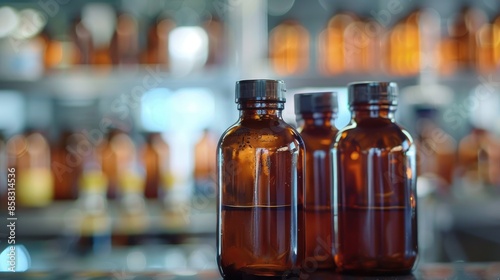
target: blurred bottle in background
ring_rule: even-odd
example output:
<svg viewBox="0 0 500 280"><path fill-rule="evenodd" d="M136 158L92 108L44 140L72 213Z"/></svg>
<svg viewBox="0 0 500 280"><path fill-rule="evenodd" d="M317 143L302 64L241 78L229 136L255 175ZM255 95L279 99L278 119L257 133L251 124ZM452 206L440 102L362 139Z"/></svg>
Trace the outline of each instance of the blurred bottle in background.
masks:
<svg viewBox="0 0 500 280"><path fill-rule="evenodd" d="M62 132L58 141L52 148L52 157L51 164L54 181L54 200L75 200L78 196L78 180L81 174L83 165L83 155L78 153L78 145L84 143L80 141L86 141L81 134L75 134L69 129Z"/></svg>
<svg viewBox="0 0 500 280"><path fill-rule="evenodd" d="M310 38L309 33L298 21L292 20L286 20L271 30L269 37L269 59L273 70L280 75L292 75L304 73L308 70L309 64L309 42Z"/></svg>
<svg viewBox="0 0 500 280"><path fill-rule="evenodd" d="M98 160L103 172L107 179L107 198L113 199L117 197L118 174L119 163L118 158L116 146L117 145L113 146L113 140L116 136L121 135L125 135L124 132L116 128L110 128L107 137L99 144L97 148L98 152Z"/></svg>
<svg viewBox="0 0 500 280"><path fill-rule="evenodd" d="M387 47L388 57L387 66L390 74L406 76L419 74L421 57L421 39L420 32L421 26L420 19L421 13L419 10L412 13L397 23L392 29L389 34Z"/></svg>
<svg viewBox="0 0 500 280"><path fill-rule="evenodd" d="M160 132L153 132L146 135L146 142L143 147L141 152L146 174L144 192L144 196L148 199L156 199L165 195L165 190L170 187L169 176L170 178L170 171L169 164L170 166L169 157L170 153L168 144L164 140Z"/></svg>
<svg viewBox="0 0 500 280"><path fill-rule="evenodd" d="M158 17L158 19L152 23L148 30L147 39L147 44L145 53L143 53L142 58L143 63L148 64L159 64L168 67L169 65L169 56L168 52L169 38L169 33L174 29L176 25L174 21L167 17Z"/></svg>
<svg viewBox="0 0 500 280"><path fill-rule="evenodd" d="M345 32L348 26L357 20L356 16L350 13L338 13L329 20L325 29L320 34L318 38L318 49L319 57L318 62L320 73L327 75L333 75L345 72L346 68L346 64L345 59L348 54L347 51L347 44L345 41Z"/></svg>
<svg viewBox="0 0 500 280"><path fill-rule="evenodd" d="M460 140L458 152L459 160L459 177L463 180L471 187L483 188L491 183L488 164L489 162L489 148L490 144L493 140L490 132L481 128L473 127L469 134L468 134Z"/></svg>
<svg viewBox="0 0 500 280"><path fill-rule="evenodd" d="M450 74L461 69L474 69L476 65L477 45L477 31L487 22L487 18L484 12L480 10L466 6L461 9L459 13L452 18L448 26L448 36L442 40L440 52L441 59L440 72L444 74Z"/></svg>
<svg viewBox="0 0 500 280"><path fill-rule="evenodd" d="M79 180L79 189L78 206L79 220L74 222L78 223L78 227L76 247L78 253L83 254L91 253L95 254L107 252L111 249L111 219L108 210L108 204L106 196L109 183L100 163L99 163L97 154L92 153L85 158L82 174Z"/></svg>
<svg viewBox="0 0 500 280"><path fill-rule="evenodd" d="M92 35L82 21L81 17L76 17L73 22L70 32L71 39L72 39L76 46L75 54L73 61L74 64L83 64L88 65L94 60L93 45Z"/></svg>
<svg viewBox="0 0 500 280"><path fill-rule="evenodd" d="M116 13L113 7L106 3L87 3L82 10L82 21L84 25L88 30L90 32L93 44L93 48L94 52L92 64L97 65L109 65L112 63L110 46L113 35L116 29L117 23Z"/></svg>
<svg viewBox="0 0 500 280"><path fill-rule="evenodd" d="M423 105L420 105L415 108L416 114L416 135L417 157L417 172L418 176L437 177L442 192L448 192L453 180L454 173L456 166L456 159L457 143L450 135L440 128L437 122L438 111L435 107Z"/></svg>
<svg viewBox="0 0 500 280"><path fill-rule="evenodd" d="M35 131L31 131L24 134L15 135L7 141L8 162L8 166L16 168L16 200L19 206L26 207L43 207L48 205L52 202L53 196L53 187L54 183L51 170L51 161L50 148L47 140L43 134Z"/></svg>
<svg viewBox="0 0 500 280"><path fill-rule="evenodd" d="M119 211L117 225L113 233L113 244L130 245L136 245L140 242L146 229L149 224L148 213L144 196L144 190L145 182L144 169L134 157L126 161L127 162L126 166L121 166L119 173ZM129 147L125 150L131 150Z"/></svg>
<svg viewBox="0 0 500 280"><path fill-rule="evenodd" d="M225 55L227 54L226 50L225 31L224 24L219 18L212 16L211 18L205 21L202 25L206 31L208 35L208 57L206 63L207 67L217 66L221 66L224 62Z"/></svg>
<svg viewBox="0 0 500 280"><path fill-rule="evenodd" d="M117 18L116 27L111 43L110 51L113 64L118 65L124 65L137 64L139 61L139 33L137 20L130 14L122 13Z"/></svg>
<svg viewBox="0 0 500 280"><path fill-rule="evenodd" d="M204 129L201 137L195 145L194 160L194 189L195 195L209 196L211 194L215 193L216 161L216 157L217 139L214 133L208 129Z"/></svg>
<svg viewBox="0 0 500 280"><path fill-rule="evenodd" d="M381 47L381 39L385 33L383 27L375 20L367 19L369 20L357 20L349 24L346 29L344 35L344 41L346 46L345 63L346 71L352 73L369 73L372 71L379 71Z"/></svg>

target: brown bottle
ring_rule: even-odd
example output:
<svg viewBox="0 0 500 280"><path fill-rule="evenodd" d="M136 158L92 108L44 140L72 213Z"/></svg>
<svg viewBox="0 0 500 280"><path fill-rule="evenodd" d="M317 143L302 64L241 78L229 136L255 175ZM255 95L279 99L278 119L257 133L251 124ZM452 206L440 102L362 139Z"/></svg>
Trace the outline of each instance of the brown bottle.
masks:
<svg viewBox="0 0 500 280"><path fill-rule="evenodd" d="M24 135L15 135L7 142L8 166L16 168L16 205L27 207L41 207L49 205L52 201L53 197L53 179L50 165L51 161L50 156L50 148L47 139L41 133L33 131Z"/></svg>
<svg viewBox="0 0 500 280"><path fill-rule="evenodd" d="M216 154L217 142L210 130L206 129L203 132L202 136L199 140L195 145L195 165L194 169L195 191L195 195L202 195L207 196L214 193L215 191L216 163Z"/></svg>
<svg viewBox="0 0 500 280"><path fill-rule="evenodd" d="M290 75L302 73L308 69L309 63L309 33L299 22L292 20L286 20L273 29L270 33L269 43L270 61L275 72L281 75Z"/></svg>
<svg viewBox="0 0 500 280"><path fill-rule="evenodd" d="M138 29L138 24L135 18L129 14L123 13L117 17L117 25L111 43L110 54L113 64L117 65L136 64L138 63L139 34Z"/></svg>
<svg viewBox="0 0 500 280"><path fill-rule="evenodd" d="M356 50L353 48L348 50L345 40L345 31L349 25L357 20L357 17L349 13L339 13L331 18L328 22L327 27L320 33L318 41L318 47L319 59L318 64L322 73L329 75L333 75L342 73L346 71L346 63L345 65L346 56L352 55L352 50Z"/></svg>
<svg viewBox="0 0 500 280"><path fill-rule="evenodd" d="M83 23L80 17L78 17L74 20L71 32L71 37L76 47L74 56L73 61L74 64L82 64L89 65L93 60L93 42L91 33Z"/></svg>
<svg viewBox="0 0 500 280"><path fill-rule="evenodd" d="M78 145L87 140L80 134L75 134L68 130L62 132L59 140L52 150L52 159L51 164L54 181L54 200L73 200L77 198L78 194L78 180L82 170L83 159L84 155L80 151Z"/></svg>
<svg viewBox="0 0 500 280"><path fill-rule="evenodd" d="M421 18L422 12L416 11L411 14L396 24L390 32L388 40L388 59L387 63L389 72L392 74L405 76L410 75L414 75L418 73L421 67L421 26Z"/></svg>
<svg viewBox="0 0 500 280"><path fill-rule="evenodd" d="M338 132L332 151L333 167L334 214L335 242L335 262L339 272L361 274L402 274L412 272L417 256L416 175L416 149L410 134L395 122L395 112L397 104L397 87L396 83L378 82L351 83L348 88L352 118L350 124Z"/></svg>
<svg viewBox="0 0 500 280"><path fill-rule="evenodd" d="M107 196L110 200L116 198L118 189L118 179L120 168L127 163L122 162L132 153L129 148L134 148L133 144L127 135L121 130L112 128L107 138L102 141L97 148L99 164L102 166L102 170L106 177L108 185L107 190Z"/></svg>
<svg viewBox="0 0 500 280"><path fill-rule="evenodd" d="M78 237L74 250L81 254L91 253L95 254L107 252L111 249L111 219L108 210L108 202L106 196L108 185L108 179L104 173L101 165L98 160L98 155L92 152L85 156L81 175L79 179L79 193L77 202L79 214L74 222L77 231Z"/></svg>
<svg viewBox="0 0 500 280"><path fill-rule="evenodd" d="M456 151L457 145L456 141L436 124L435 115L439 112L434 108L423 105L416 108L417 118L417 137L416 141L417 153L417 175L431 175L436 176L440 179L442 186L446 188L445 191L451 186L456 163Z"/></svg>
<svg viewBox="0 0 500 280"><path fill-rule="evenodd" d="M338 131L333 123L338 110L336 93L328 92L317 93L295 94L295 113L301 124L298 129L304 141L306 148L306 164L305 183L303 195L303 209L304 221L301 230L305 237L304 244L304 262L315 263L314 267L322 269L334 269L333 250L333 231L331 205L331 172L330 147L335 136Z"/></svg>
<svg viewBox="0 0 500 280"><path fill-rule="evenodd" d="M169 146L163 139L160 133L149 133L147 136L146 143L142 150L142 160L144 164L146 175L144 193L145 197L149 199L155 199L162 195L160 192L164 191L170 186L168 178L170 172L169 163Z"/></svg>
<svg viewBox="0 0 500 280"><path fill-rule="evenodd" d="M240 279L247 276L282 276L296 269L300 260L297 251L302 246L299 242L298 223L298 208L302 207L302 196L299 192L303 185L304 145L302 138L292 127L283 121L282 116L285 100L285 89L283 81L269 80L245 80L236 83L236 99L240 113L240 119L221 136L217 150L217 170L219 194L218 201L218 264L221 275L230 279Z"/></svg>
<svg viewBox="0 0 500 280"><path fill-rule="evenodd" d="M149 29L148 33L146 50L142 58L142 62L146 64L159 64L168 67L169 63L168 47L169 43L169 33L175 28L176 24L172 19L166 18L161 18L157 20L159 21L153 23Z"/></svg>

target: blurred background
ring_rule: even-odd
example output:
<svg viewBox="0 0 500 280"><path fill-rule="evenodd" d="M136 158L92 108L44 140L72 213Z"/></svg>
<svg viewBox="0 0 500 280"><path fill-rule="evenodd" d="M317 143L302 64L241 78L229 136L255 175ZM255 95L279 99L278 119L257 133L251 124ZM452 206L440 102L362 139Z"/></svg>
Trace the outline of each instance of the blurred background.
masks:
<svg viewBox="0 0 500 280"><path fill-rule="evenodd" d="M336 125L341 129L349 120L346 86L348 82L364 80L387 80L397 82L401 86L397 120L410 130L419 148L418 165L420 263L500 261L500 76L500 2L493 0L432 1L388 0L367 1L351 0L320 0L306 1L284 0L253 1L233 0L145 0L81 1L77 0L1 1L0 7L0 189L3 218L7 213L7 167L16 167L16 244L24 246L32 270L82 270L139 271L155 269L187 274L215 269L215 149L219 135L236 120L238 113L234 99L234 84L237 79L266 78L283 79L289 88L284 118L295 125L292 94L310 90L334 90L338 92L340 107ZM6 247L7 229L0 231L1 251Z"/></svg>

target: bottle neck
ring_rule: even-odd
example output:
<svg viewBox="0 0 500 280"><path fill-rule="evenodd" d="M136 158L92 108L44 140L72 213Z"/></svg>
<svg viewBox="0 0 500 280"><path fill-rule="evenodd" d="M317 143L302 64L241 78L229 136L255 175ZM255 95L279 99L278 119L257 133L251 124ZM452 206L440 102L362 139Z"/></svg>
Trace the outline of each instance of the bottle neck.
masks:
<svg viewBox="0 0 500 280"><path fill-rule="evenodd" d="M358 121L365 119L371 119L376 118L387 119L392 121L396 121L395 120L396 105L382 104L354 104L356 105L351 105L352 119Z"/></svg>
<svg viewBox="0 0 500 280"><path fill-rule="evenodd" d="M284 102L272 101L265 101L248 100L244 101L239 101L238 108L240 111L240 118L247 118L258 119L264 117L282 118L282 111L284 108Z"/></svg>
<svg viewBox="0 0 500 280"><path fill-rule="evenodd" d="M334 126L334 121L337 115L331 112L322 112L320 113L304 113L300 115L302 119L303 122L302 127L326 127L330 128Z"/></svg>

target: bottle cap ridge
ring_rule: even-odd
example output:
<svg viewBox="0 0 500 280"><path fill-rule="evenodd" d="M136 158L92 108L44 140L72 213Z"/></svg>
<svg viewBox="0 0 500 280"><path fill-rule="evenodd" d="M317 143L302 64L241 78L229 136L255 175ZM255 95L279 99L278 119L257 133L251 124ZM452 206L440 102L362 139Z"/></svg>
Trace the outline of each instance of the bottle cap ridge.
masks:
<svg viewBox="0 0 500 280"><path fill-rule="evenodd" d="M300 93L294 95L295 114L309 113L332 112L338 112L337 92L311 92L309 93Z"/></svg>
<svg viewBox="0 0 500 280"><path fill-rule="evenodd" d="M348 84L348 101L349 105L358 104L378 104L376 103L386 104L397 105L398 88L397 84L393 82L387 82L369 81L367 82L357 82Z"/></svg>
<svg viewBox="0 0 500 280"><path fill-rule="evenodd" d="M259 100L274 101L285 102L286 100L285 95L286 89L284 81L280 80L256 79L258 80L241 80L236 82L235 92L236 102L238 102L241 100Z"/></svg>

